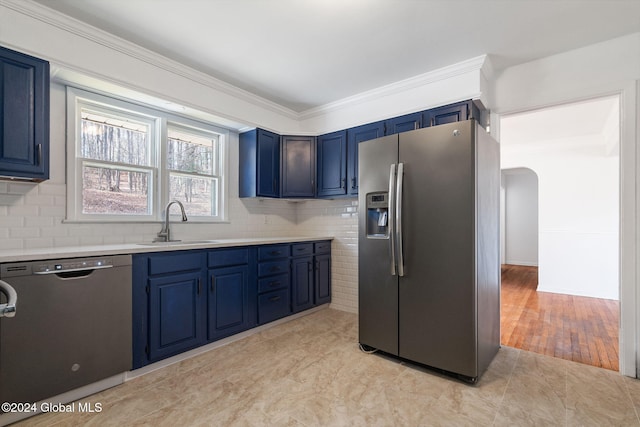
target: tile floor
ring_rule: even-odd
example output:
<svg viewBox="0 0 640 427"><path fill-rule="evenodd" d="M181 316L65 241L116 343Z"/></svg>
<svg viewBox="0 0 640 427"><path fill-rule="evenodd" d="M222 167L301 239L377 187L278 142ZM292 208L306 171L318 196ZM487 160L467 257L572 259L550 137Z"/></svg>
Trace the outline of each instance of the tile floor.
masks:
<svg viewBox="0 0 640 427"><path fill-rule="evenodd" d="M624 377L615 372L511 348L504 346L476 385L469 385L422 368L379 355L364 354L357 347L357 315L330 309L324 309L129 381L124 384L86 398L81 402L102 403L103 411L97 414L44 414L24 421L18 425L41 426L139 426L438 426L571 426L640 425L640 381Z"/></svg>

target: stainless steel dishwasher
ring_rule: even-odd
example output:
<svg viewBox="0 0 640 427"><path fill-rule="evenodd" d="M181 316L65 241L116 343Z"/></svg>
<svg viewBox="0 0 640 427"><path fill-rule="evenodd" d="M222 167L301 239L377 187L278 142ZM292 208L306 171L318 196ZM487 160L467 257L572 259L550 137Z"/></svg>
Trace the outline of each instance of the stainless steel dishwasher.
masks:
<svg viewBox="0 0 640 427"><path fill-rule="evenodd" d="M37 402L130 370L132 365L132 272L130 255L110 256L8 263L0 265L0 279L4 282L5 294L8 286L16 291L12 296L18 298L11 317L0 316L0 402ZM9 304L7 297L0 293L0 303Z"/></svg>

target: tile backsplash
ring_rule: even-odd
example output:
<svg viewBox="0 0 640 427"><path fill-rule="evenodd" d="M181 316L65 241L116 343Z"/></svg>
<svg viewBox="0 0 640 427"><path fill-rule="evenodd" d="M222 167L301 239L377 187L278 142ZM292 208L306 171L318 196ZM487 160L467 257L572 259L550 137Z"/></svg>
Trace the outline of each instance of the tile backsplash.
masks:
<svg viewBox="0 0 640 427"><path fill-rule="evenodd" d="M241 238L286 236L334 236L332 247L332 307L349 312L357 312L357 246L358 202L354 199L291 201L268 199L241 199L232 196L229 200L229 223L199 223L192 221L185 223L172 223L172 233L176 238L193 239ZM66 197L66 185L49 182L36 184L13 182L0 182L0 250L24 249L86 245L133 243L152 240L160 229L161 223L75 223L65 222Z"/></svg>

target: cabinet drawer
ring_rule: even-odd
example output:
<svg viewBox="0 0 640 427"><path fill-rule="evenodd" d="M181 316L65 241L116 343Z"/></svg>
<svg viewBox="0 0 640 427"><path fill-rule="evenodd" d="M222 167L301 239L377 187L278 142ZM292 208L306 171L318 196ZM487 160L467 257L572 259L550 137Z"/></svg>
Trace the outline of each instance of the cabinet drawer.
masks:
<svg viewBox="0 0 640 427"><path fill-rule="evenodd" d="M258 285L258 292L261 293L270 291L281 288L288 287L289 285L289 274L280 274L282 275L273 276L260 279Z"/></svg>
<svg viewBox="0 0 640 427"><path fill-rule="evenodd" d="M284 258L289 257L289 244L284 244L282 245L274 245L262 246L258 248L258 260L260 261L280 258Z"/></svg>
<svg viewBox="0 0 640 427"><path fill-rule="evenodd" d="M266 323L288 315L291 312L290 307L290 302L289 289L282 289L262 294L258 298L258 320L260 324Z"/></svg>
<svg viewBox="0 0 640 427"><path fill-rule="evenodd" d="M292 252L292 256L302 256L309 255L313 253L313 244L311 243L304 243L300 244L293 244L291 247Z"/></svg>
<svg viewBox="0 0 640 427"><path fill-rule="evenodd" d="M315 245L314 253L316 254L320 254L329 253L331 249L331 242L329 241L325 241L321 242L316 242Z"/></svg>
<svg viewBox="0 0 640 427"><path fill-rule="evenodd" d="M154 275L168 273L174 273L184 271L197 270L201 270L203 260L202 253L182 253L177 251L168 253L149 255L149 274Z"/></svg>
<svg viewBox="0 0 640 427"><path fill-rule="evenodd" d="M264 276L285 273L289 273L289 263L288 258L284 260L268 262L262 262L258 264L258 276Z"/></svg>
<svg viewBox="0 0 640 427"><path fill-rule="evenodd" d="M210 251L208 254L208 267L218 267L248 264L248 248L235 248L233 249L225 249Z"/></svg>

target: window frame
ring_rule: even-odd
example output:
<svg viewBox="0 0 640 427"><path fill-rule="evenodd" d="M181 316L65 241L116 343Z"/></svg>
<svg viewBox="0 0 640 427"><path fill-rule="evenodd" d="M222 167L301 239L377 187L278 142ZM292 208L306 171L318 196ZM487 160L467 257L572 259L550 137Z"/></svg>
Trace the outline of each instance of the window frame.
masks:
<svg viewBox="0 0 640 427"><path fill-rule="evenodd" d="M217 205L217 216L204 216L188 215L190 222L211 223L228 222L227 210L228 202L228 162L230 134L229 130L211 123L180 115L128 99L116 97L111 94L98 93L70 86L66 86L67 102L67 136L66 141L67 163L66 180L67 178L66 217L65 222L102 223L143 223L164 221L164 207L171 201L169 197L169 179L172 172L167 163L168 125L203 135L210 134L217 135L218 156L216 164L212 164L212 175L194 175L198 177L218 179L217 200L211 202ZM149 166L135 165L81 158L81 113L84 108L106 114L121 116L148 123L150 132ZM149 215L126 214L122 215L100 214L87 214L82 212L83 164L118 166L124 169L139 171L151 171L149 188L150 210ZM172 210L169 216L178 217L177 213Z"/></svg>

